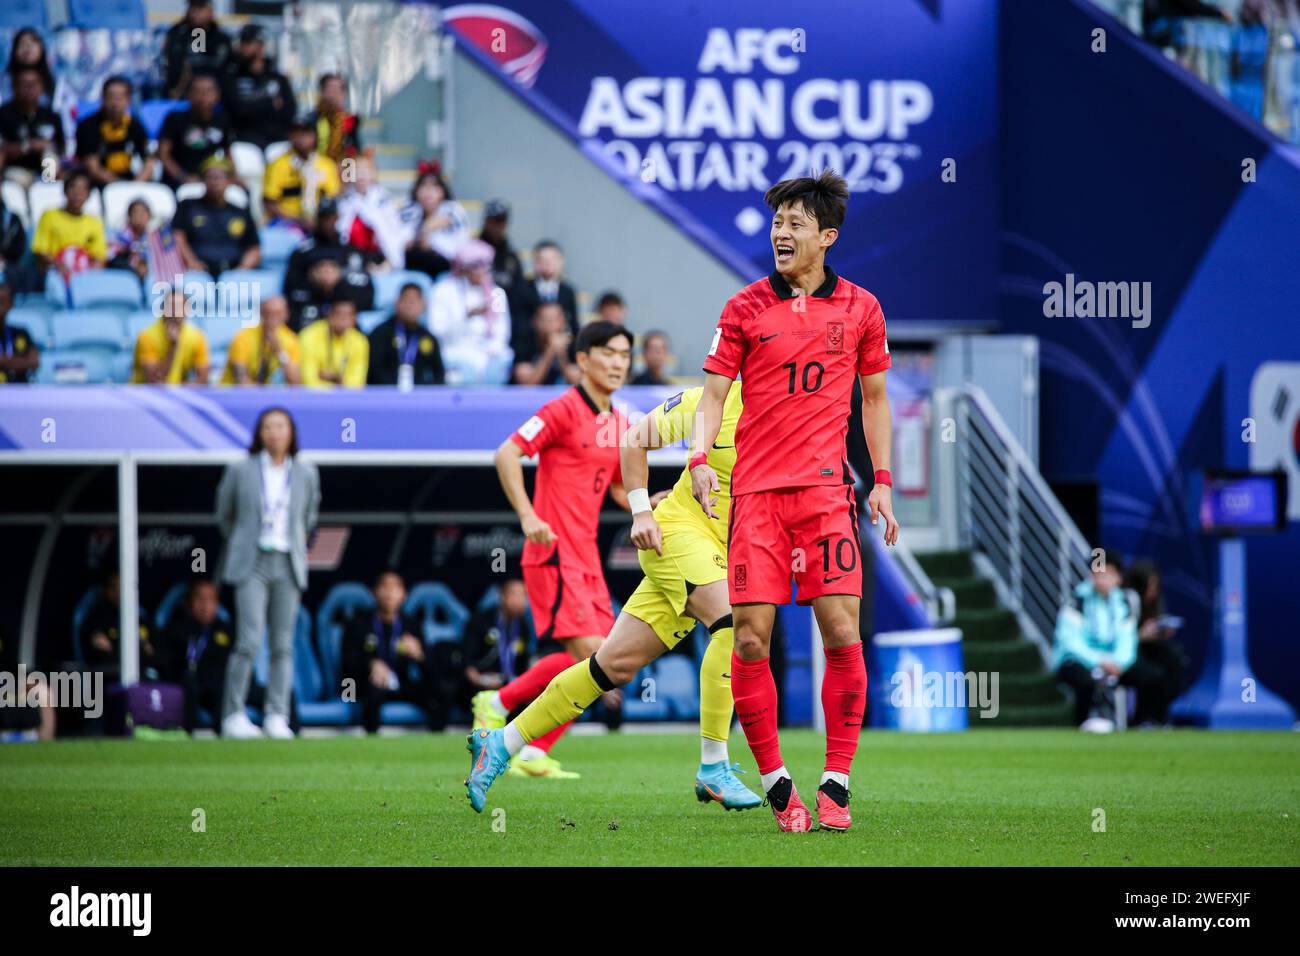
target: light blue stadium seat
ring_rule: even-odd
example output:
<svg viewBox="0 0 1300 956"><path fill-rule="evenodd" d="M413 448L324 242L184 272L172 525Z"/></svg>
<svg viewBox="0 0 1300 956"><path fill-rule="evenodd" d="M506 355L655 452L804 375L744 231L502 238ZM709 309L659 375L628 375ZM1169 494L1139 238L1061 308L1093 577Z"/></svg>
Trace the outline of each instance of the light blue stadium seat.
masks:
<svg viewBox="0 0 1300 956"><path fill-rule="evenodd" d="M391 313L380 310L369 310L359 313L357 325L359 330L364 334L369 335L374 329L388 318Z"/></svg>
<svg viewBox="0 0 1300 956"><path fill-rule="evenodd" d="M143 0L67 0L70 25L86 29L143 30L147 28L147 19Z"/></svg>
<svg viewBox="0 0 1300 956"><path fill-rule="evenodd" d="M141 103L137 111L137 115L145 129L150 140L157 140L162 125L167 115L171 112L187 108L188 104L186 100L162 100L148 100Z"/></svg>
<svg viewBox="0 0 1300 956"><path fill-rule="evenodd" d="M264 301L268 298L281 294L283 283L283 274L281 270L273 269L235 269L224 272L219 279L223 283L232 282L247 283L257 290L258 295L251 297L257 301Z"/></svg>
<svg viewBox="0 0 1300 956"><path fill-rule="evenodd" d="M35 27L43 30L48 24L44 0L6 0L0 7L0 28L15 30L24 27Z"/></svg>
<svg viewBox="0 0 1300 956"><path fill-rule="evenodd" d="M422 615L424 622L424 640L427 645L446 640L459 640L470 615L469 611L446 585L439 582L422 582L412 588L403 609L404 615Z"/></svg>
<svg viewBox="0 0 1300 956"><path fill-rule="evenodd" d="M327 684L325 674L310 635L310 619L305 610L300 608L298 626L295 631L294 660L294 690L299 721L303 726L343 726L356 722L358 710L357 704L343 701L339 684Z"/></svg>
<svg viewBox="0 0 1300 956"><path fill-rule="evenodd" d="M375 309L389 311L395 304L401 287L409 283L419 284L424 293L427 302L431 293L433 282L425 273L407 270L382 273L377 273L373 276Z"/></svg>
<svg viewBox="0 0 1300 956"><path fill-rule="evenodd" d="M282 270L292 253L303 240L301 235L293 229L272 225L261 232L260 240L262 261L264 268Z"/></svg>
<svg viewBox="0 0 1300 956"><path fill-rule="evenodd" d="M69 305L69 295L67 285L61 275L54 268L46 271L45 284L45 300L54 309L66 309Z"/></svg>
<svg viewBox="0 0 1300 956"><path fill-rule="evenodd" d="M96 269L75 274L71 280L69 288L71 307L79 309L101 306L113 306L133 309L138 308L144 303L141 282L134 273L119 269Z"/></svg>
<svg viewBox="0 0 1300 956"><path fill-rule="evenodd" d="M319 605L316 614L316 638L324 680L328 686L338 686L341 670L341 643L345 621L359 610L369 610L374 608L374 599L369 589L358 582L341 582L333 587Z"/></svg>
<svg viewBox="0 0 1300 956"><path fill-rule="evenodd" d="M114 354L111 359L110 373L112 382L122 384L129 384L133 366L133 350L125 349Z"/></svg>
<svg viewBox="0 0 1300 956"><path fill-rule="evenodd" d="M236 334L243 328L243 319L237 316L208 316L200 318L196 317L195 322L203 329L208 342L210 351L227 351Z"/></svg>
<svg viewBox="0 0 1300 956"><path fill-rule="evenodd" d="M52 323L52 336L54 348L61 350L100 347L116 350L122 347L125 341L125 325L122 313L103 309L75 309L59 313Z"/></svg>
<svg viewBox="0 0 1300 956"><path fill-rule="evenodd" d="M114 357L118 354L116 349L92 348L88 349L54 349L43 354L37 372L37 384L107 384L114 381Z"/></svg>
<svg viewBox="0 0 1300 956"><path fill-rule="evenodd" d="M15 307L8 313L7 322L10 327L23 327L40 349L51 347L51 324L49 320L49 314L48 310L23 307Z"/></svg>

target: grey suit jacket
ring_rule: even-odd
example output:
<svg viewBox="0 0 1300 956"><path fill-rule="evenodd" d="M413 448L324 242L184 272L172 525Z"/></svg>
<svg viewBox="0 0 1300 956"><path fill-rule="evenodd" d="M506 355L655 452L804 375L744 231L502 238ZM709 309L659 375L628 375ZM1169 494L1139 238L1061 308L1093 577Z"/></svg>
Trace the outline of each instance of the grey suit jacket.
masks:
<svg viewBox="0 0 1300 956"><path fill-rule="evenodd" d="M216 507L218 524L226 543L218 568L219 580L238 586L251 576L258 553L262 508L262 487L259 454L252 454L247 459L227 466L217 490ZM319 514L320 494L319 475L315 465L295 456L290 474L289 528L291 547L290 558L294 576L300 591L307 587L307 548L309 535L315 530Z"/></svg>

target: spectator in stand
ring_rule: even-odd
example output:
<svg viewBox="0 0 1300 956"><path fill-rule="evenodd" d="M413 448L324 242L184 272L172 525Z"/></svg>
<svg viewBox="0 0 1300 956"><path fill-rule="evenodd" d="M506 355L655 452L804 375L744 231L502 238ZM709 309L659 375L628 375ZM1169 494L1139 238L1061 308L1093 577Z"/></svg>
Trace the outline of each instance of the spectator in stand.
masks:
<svg viewBox="0 0 1300 956"><path fill-rule="evenodd" d="M671 345L668 335L659 329L648 332L643 338L642 351L643 370L630 382L634 385L671 385L668 377L669 369L672 360Z"/></svg>
<svg viewBox="0 0 1300 956"><path fill-rule="evenodd" d="M290 125L288 138L291 148L267 166L264 174L263 199L265 218L268 225L294 227L307 236L313 232L318 209L322 199L337 197L341 186L337 167L333 161L315 152L317 137L315 125L306 117L297 117Z"/></svg>
<svg viewBox="0 0 1300 956"><path fill-rule="evenodd" d="M564 258L560 245L551 240L542 240L532 249L533 276L516 286L510 300L510 310L515 319L511 337L514 344L524 343L533 336L530 320L540 303L558 301L564 311L570 334L576 338L578 331L576 294L572 286L563 280Z"/></svg>
<svg viewBox="0 0 1300 956"><path fill-rule="evenodd" d="M357 307L353 299L339 296L332 304L326 317L310 324L300 333L302 384L317 388L344 387L359 388L365 386L369 368L369 343L365 335L356 328Z"/></svg>
<svg viewBox="0 0 1300 956"><path fill-rule="evenodd" d="M208 380L210 361L207 341L202 331L188 320L188 300L179 287L163 292L160 303L161 314L157 321L142 330L136 341L131 382L138 384L182 384L205 385Z"/></svg>
<svg viewBox="0 0 1300 956"><path fill-rule="evenodd" d="M265 736L275 739L291 739L294 632L301 596L308 586L308 547L319 517L320 481L316 466L299 458L296 425L288 410L271 406L259 414L248 456L226 468L216 494L217 521L226 545L220 560L220 580L236 588L237 640L228 662L221 715L223 737L244 738ZM263 725L260 731L248 718L245 710L254 661L265 634L269 638L270 660Z"/></svg>
<svg viewBox="0 0 1300 956"><path fill-rule="evenodd" d="M83 661L89 671L104 673L107 681L115 680L120 672L120 648L119 637L120 615L120 579L117 570L109 569L103 576L99 595L83 618L79 635L80 648ZM155 650L150 638L150 633L141 614L139 628L140 654L139 659L142 670L156 661Z"/></svg>
<svg viewBox="0 0 1300 956"><path fill-rule="evenodd" d="M163 41L162 56L164 86L170 98L178 99L183 97L193 78L201 73L220 75L226 71L232 60L232 46L228 37L216 22L211 0L188 0L186 15L170 28Z"/></svg>
<svg viewBox="0 0 1300 956"><path fill-rule="evenodd" d="M126 226L108 243L108 267L132 271L147 285L152 282L171 283L186 267L171 226L163 225L156 228L152 226L152 212L146 200L137 198L128 205Z"/></svg>
<svg viewBox="0 0 1300 956"><path fill-rule="evenodd" d="M198 725L199 709L206 710L216 721L221 715L224 687L233 641L230 626L219 618L218 586L210 579L196 579L190 585L184 608L173 613L158 641L157 653L159 678L166 682L180 685L184 692L184 729L191 734ZM254 683L247 702L258 709L263 705L263 689Z"/></svg>
<svg viewBox="0 0 1300 956"><path fill-rule="evenodd" d="M223 102L230 115L235 140L252 143L262 149L271 143L284 139L285 130L297 112L296 102L289 80L281 73L276 71L274 62L266 53L266 38L263 28L255 24L246 24L240 31L231 68L224 80Z"/></svg>
<svg viewBox="0 0 1300 956"><path fill-rule="evenodd" d="M66 147L62 120L43 100L48 92L44 72L38 66L22 66L13 72L14 98L0 107L0 140L3 144L3 154L6 178L12 179L27 187L39 178L51 179L58 175ZM49 159L55 162L47 166Z"/></svg>
<svg viewBox="0 0 1300 956"><path fill-rule="evenodd" d="M338 218L337 227L338 235L344 238L348 244L360 250L373 262L386 262L395 269L403 269L405 265L406 228L401 218L401 211L387 190L377 182L378 176L374 161L368 156L362 155L355 158L355 181L344 189L337 202Z"/></svg>
<svg viewBox="0 0 1300 956"><path fill-rule="evenodd" d="M232 181L232 166L224 157L213 156L204 162L201 173L206 192L203 196L181 202L171 223L177 245L186 269L206 271L215 278L229 269L256 269L261 261L260 243L256 225L249 212L227 201L226 192Z"/></svg>
<svg viewBox="0 0 1300 956"><path fill-rule="evenodd" d="M57 83L57 79L50 67L45 42L40 33L32 27L25 27L18 30L13 37L3 79L0 83L0 100L9 100L13 95L16 88L15 78L18 71L27 67L35 67L40 71L44 87L50 100L54 100Z"/></svg>
<svg viewBox="0 0 1300 956"><path fill-rule="evenodd" d="M74 169L64 181L65 208L48 208L42 215L32 242L32 250L42 271L47 271L52 265L66 280L75 273L105 266L107 258L107 246L102 219L84 211L90 196L90 177L83 170Z"/></svg>
<svg viewBox="0 0 1300 956"><path fill-rule="evenodd" d="M534 335L524 341L514 354L515 363L512 374L512 382L522 385L554 385L566 382L576 383L580 377L578 367L571 357L570 350L573 340L562 308L558 302L545 302L539 304L532 320Z"/></svg>
<svg viewBox="0 0 1300 956"><path fill-rule="evenodd" d="M612 291L607 291L600 296L597 303L596 318L603 321L608 321L618 325L626 325L626 315L627 311L625 302L619 293Z"/></svg>
<svg viewBox="0 0 1300 956"><path fill-rule="evenodd" d="M225 113L216 111L220 100L220 90L216 76L210 73L196 73L188 84L188 109L170 112L163 121L158 140L158 155L163 167L163 181L174 189L184 183L199 182L202 163L214 156L226 156L234 139L229 119Z"/></svg>
<svg viewBox="0 0 1300 956"><path fill-rule="evenodd" d="M490 270L494 252L486 243L471 239L457 252L452 273L445 275L435 284L432 295L431 329L442 346L444 361L461 371L463 376L474 382L486 382L485 376L499 365L503 370L499 384L504 382L513 354L510 347L511 319L504 292L493 281Z"/></svg>
<svg viewBox="0 0 1300 956"><path fill-rule="evenodd" d="M406 268L421 271L434 279L448 271L457 252L470 238L468 218L462 206L453 199L436 163L420 163L418 177L412 189L411 197L401 211L401 217L407 231Z"/></svg>
<svg viewBox="0 0 1300 956"><path fill-rule="evenodd" d="M11 287L5 281L0 281L0 384L23 384L29 382L39 364L40 352L27 330L9 323L8 318L12 305L13 295Z"/></svg>
<svg viewBox="0 0 1300 956"><path fill-rule="evenodd" d="M344 270L332 255L321 252L308 269L305 285L291 288L286 282L285 291L290 304L290 325L300 332L308 325L328 313L332 304L340 298L346 297L353 302L358 310L369 310L373 304L374 290L369 275L364 271Z"/></svg>
<svg viewBox="0 0 1300 956"><path fill-rule="evenodd" d="M427 307L421 287L414 283L407 283L401 288L392 316L373 329L369 336L369 365L368 385L399 385L409 381L413 385L440 385L444 383L445 375L438 341L423 325L427 315ZM401 370L409 365L410 371L405 373Z"/></svg>
<svg viewBox="0 0 1300 956"><path fill-rule="evenodd" d="M133 85L126 77L118 75L107 78L103 83L100 109L79 122L76 134L76 154L97 187L120 180L152 181L155 161L150 152L147 132L130 110Z"/></svg>
<svg viewBox="0 0 1300 956"><path fill-rule="evenodd" d="M1184 677L1187 667L1187 658L1176 636L1182 621L1167 614L1158 567L1151 561L1136 561L1130 566L1124 584L1138 596L1140 610L1138 617L1138 659L1152 669L1153 677L1152 683L1139 691L1133 721L1137 726L1148 725L1161 726L1168 723L1169 707L1184 688Z"/></svg>
<svg viewBox="0 0 1300 956"><path fill-rule="evenodd" d="M1121 585L1123 570L1119 556L1104 550L1089 579L1076 586L1072 600L1059 612L1056 625L1054 655L1058 678L1074 691L1075 723L1081 726L1088 720L1097 687L1119 685L1137 687L1139 694L1159 692L1160 673L1138 658L1136 617L1127 592Z"/></svg>
<svg viewBox="0 0 1300 956"><path fill-rule="evenodd" d="M286 300L281 296L272 296L261 304L259 325L239 330L231 342L228 352L227 364L221 379L221 384L254 385L279 384L298 385L302 382L300 370L300 347L297 335L288 327L289 310Z"/></svg>
<svg viewBox="0 0 1300 956"><path fill-rule="evenodd" d="M497 284L510 295L516 285L523 281L523 267L520 259L510 242L507 232L510 210L509 206L504 200L492 199L485 204L483 225L479 238L494 249L493 276Z"/></svg>
<svg viewBox="0 0 1300 956"><path fill-rule="evenodd" d="M309 118L318 135L318 148L320 153L336 164L341 164L345 159L357 157L361 151L358 116L348 112L346 107L348 91L346 80L339 74L331 73L322 76L318 82L319 93L318 106Z"/></svg>
<svg viewBox="0 0 1300 956"><path fill-rule="evenodd" d="M496 690L529 668L528 648L535 635L529 625L527 595L523 581L518 578L509 578L501 585L498 603L474 614L467 623L462 636L462 683L459 703L467 710L471 709L470 701L475 694L483 690Z"/></svg>
<svg viewBox="0 0 1300 956"><path fill-rule="evenodd" d="M387 568L377 576L372 587L376 608L355 615L345 628L341 652L343 677L355 681L358 702L362 704L362 723L367 733L377 733L381 724L381 706L388 701L406 701L425 709L429 715L431 729L441 729L445 724L446 703L435 699L431 659L420 636L420 622L406 618L401 611L407 597L405 582L397 571Z"/></svg>

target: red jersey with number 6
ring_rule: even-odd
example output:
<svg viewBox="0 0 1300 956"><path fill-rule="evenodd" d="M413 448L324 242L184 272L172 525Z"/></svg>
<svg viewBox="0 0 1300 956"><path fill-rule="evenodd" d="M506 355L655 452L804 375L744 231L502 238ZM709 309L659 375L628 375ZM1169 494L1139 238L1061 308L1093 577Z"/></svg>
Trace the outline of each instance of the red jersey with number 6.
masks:
<svg viewBox="0 0 1300 956"><path fill-rule="evenodd" d="M597 541L599 513L611 482L621 479L619 443L628 422L617 408L603 413L581 386L574 386L544 405L510 437L527 456L539 455L532 504L537 515L549 524L558 541L549 545L524 544L522 566L559 563L562 567L602 575L602 568Z"/></svg>
<svg viewBox="0 0 1300 956"><path fill-rule="evenodd" d="M736 430L737 462L731 478L733 496L775 489L852 483L845 447L854 376L880 372L891 367L884 317L879 302L870 292L842 278L827 266L825 283L809 296L795 295L786 280L776 272L742 289L727 301L703 370L743 381L745 405Z"/></svg>

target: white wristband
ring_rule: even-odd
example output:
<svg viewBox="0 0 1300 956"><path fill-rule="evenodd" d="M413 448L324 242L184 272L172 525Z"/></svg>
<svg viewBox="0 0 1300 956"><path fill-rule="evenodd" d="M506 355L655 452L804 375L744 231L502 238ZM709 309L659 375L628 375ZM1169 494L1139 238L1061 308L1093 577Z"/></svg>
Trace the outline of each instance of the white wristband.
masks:
<svg viewBox="0 0 1300 956"><path fill-rule="evenodd" d="M644 488L628 489L627 496L630 509L633 515L651 511L648 489Z"/></svg>

